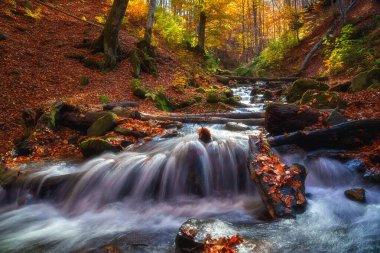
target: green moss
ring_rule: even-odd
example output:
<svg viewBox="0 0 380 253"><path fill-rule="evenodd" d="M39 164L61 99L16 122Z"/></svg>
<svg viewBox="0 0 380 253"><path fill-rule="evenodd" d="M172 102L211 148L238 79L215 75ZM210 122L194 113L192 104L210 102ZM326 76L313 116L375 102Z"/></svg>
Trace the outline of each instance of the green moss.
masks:
<svg viewBox="0 0 380 253"><path fill-rule="evenodd" d="M113 113L109 113L97 119L90 127L87 131L87 135L90 136L99 136L103 135L107 132L113 128L114 124L114 120L117 116L117 115Z"/></svg>
<svg viewBox="0 0 380 253"><path fill-rule="evenodd" d="M161 110L169 112L173 110L172 109L170 105L169 101L166 96L162 93L158 93L157 95L156 93L155 101L156 107Z"/></svg>
<svg viewBox="0 0 380 253"><path fill-rule="evenodd" d="M303 105L308 105L314 108L323 109L343 108L346 107L346 103L342 100L337 97L336 94L337 93L321 91L313 90L307 90L303 95L300 102Z"/></svg>
<svg viewBox="0 0 380 253"><path fill-rule="evenodd" d="M301 99L302 95L308 90L312 90L310 89L321 91L326 91L330 88L329 87L328 85L311 79L298 79L293 83L287 96L288 103L289 102L294 102L300 99Z"/></svg>
<svg viewBox="0 0 380 253"><path fill-rule="evenodd" d="M99 99L100 103L104 103L102 104L109 102L110 100L110 98L109 97L105 95L101 95L100 97L99 95Z"/></svg>
<svg viewBox="0 0 380 253"><path fill-rule="evenodd" d="M206 90L203 88L201 87L199 87L194 90L198 93L206 93Z"/></svg>
<svg viewBox="0 0 380 253"><path fill-rule="evenodd" d="M88 85L90 81L88 76L84 76L86 75L80 77L80 85L84 86Z"/></svg>
<svg viewBox="0 0 380 253"><path fill-rule="evenodd" d="M145 89L141 86L141 80L139 79L133 79L131 83L132 91L135 96L139 98L144 99L146 97L146 93L147 93Z"/></svg>

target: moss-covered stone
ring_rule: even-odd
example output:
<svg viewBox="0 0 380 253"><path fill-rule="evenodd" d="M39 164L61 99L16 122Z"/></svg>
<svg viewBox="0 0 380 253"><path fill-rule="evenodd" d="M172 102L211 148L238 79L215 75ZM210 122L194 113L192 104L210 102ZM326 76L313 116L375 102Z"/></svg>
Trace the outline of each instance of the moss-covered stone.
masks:
<svg viewBox="0 0 380 253"><path fill-rule="evenodd" d="M300 104L304 105L308 105L314 108L322 109L343 108L346 106L346 103L342 100L337 97L335 93L323 91L313 90L307 90L303 95L301 99Z"/></svg>
<svg viewBox="0 0 380 253"><path fill-rule="evenodd" d="M82 141L79 146L83 156L88 157L99 155L106 152L118 152L119 150L118 148L110 143L106 140L98 138L89 138L89 139Z"/></svg>
<svg viewBox="0 0 380 253"><path fill-rule="evenodd" d="M141 80L139 79L133 79L131 85L133 94L137 97L143 99L146 97L146 91L141 85Z"/></svg>
<svg viewBox="0 0 380 253"><path fill-rule="evenodd" d="M369 71L363 72L362 72L355 76L352 80L352 82L349 90L352 92L356 92L367 89L368 88L372 89L378 87L379 87L380 79L380 68L375 68Z"/></svg>
<svg viewBox="0 0 380 253"><path fill-rule="evenodd" d="M112 129L114 125L114 120L117 116L116 114L112 113L107 113L107 114L97 119L90 127L87 131L87 135L90 136L101 136Z"/></svg>
<svg viewBox="0 0 380 253"><path fill-rule="evenodd" d="M330 88L329 87L328 85L311 79L297 79L292 85L288 94L286 98L287 98L288 102L294 102L300 99L301 99L302 95L308 90L326 91Z"/></svg>
<svg viewBox="0 0 380 253"><path fill-rule="evenodd" d="M207 96L206 97L206 101L209 103L216 103L221 101L221 97L220 95L216 89L210 89L206 91Z"/></svg>

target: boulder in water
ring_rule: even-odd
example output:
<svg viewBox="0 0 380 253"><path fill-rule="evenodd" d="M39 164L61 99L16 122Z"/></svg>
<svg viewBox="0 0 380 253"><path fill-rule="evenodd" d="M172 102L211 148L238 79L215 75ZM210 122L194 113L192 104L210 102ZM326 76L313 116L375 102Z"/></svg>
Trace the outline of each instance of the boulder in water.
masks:
<svg viewBox="0 0 380 253"><path fill-rule="evenodd" d="M294 217L295 214L303 212L306 206L305 191L306 170L304 166L297 164L289 166L281 162L278 156L271 151L271 148L265 138L261 136L258 137L250 136L249 141L249 171L264 204L267 209L269 214L273 219L278 218L283 218Z"/></svg>
<svg viewBox="0 0 380 253"><path fill-rule="evenodd" d="M329 87L328 85L311 79L298 79L293 83L287 96L288 103L289 102L295 102L300 99L305 92L312 89L315 90L322 91L326 91L330 88Z"/></svg>
<svg viewBox="0 0 380 253"><path fill-rule="evenodd" d="M366 203L365 193L365 189L363 188L354 188L352 189L346 190L344 193L347 198L351 200L364 203L365 201Z"/></svg>
<svg viewBox="0 0 380 253"><path fill-rule="evenodd" d="M117 152L121 150L121 148L120 147L113 144L105 139L97 138L89 138L89 139L82 141L79 146L82 153L84 157L90 157L99 155L106 152Z"/></svg>
<svg viewBox="0 0 380 253"><path fill-rule="evenodd" d="M227 130L234 131L245 131L250 129L250 127L242 123L230 122L229 122L225 125L225 129Z"/></svg>
<svg viewBox="0 0 380 253"><path fill-rule="evenodd" d="M114 121L117 116L113 113L108 113L103 116L97 119L90 127L87 131L87 135L90 136L101 136L105 134L107 132L111 130L114 126Z"/></svg>

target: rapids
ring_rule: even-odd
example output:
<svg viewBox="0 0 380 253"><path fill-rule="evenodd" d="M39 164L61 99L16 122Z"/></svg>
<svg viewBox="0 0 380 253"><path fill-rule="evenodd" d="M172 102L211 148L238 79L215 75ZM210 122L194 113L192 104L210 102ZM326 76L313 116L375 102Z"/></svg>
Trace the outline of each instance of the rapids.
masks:
<svg viewBox="0 0 380 253"><path fill-rule="evenodd" d="M259 134L258 130L252 127L249 131L239 133L226 131L221 125L208 126L213 136L213 141L207 144L201 143L195 133L199 125L187 124L182 131L183 137L168 139L158 139L142 145L136 145L119 154L105 154L81 164L70 162L25 165L23 169L33 171L23 187L9 193L0 188L0 252L86 252L111 242L127 252L174 252L174 239L181 224L190 218L217 218L208 228L216 235L234 235L239 232L244 238L250 238L267 245L266 252L380 252L380 190L378 186L366 184L348 165L326 157L313 157L302 151L280 152L282 159L287 163L303 163L308 169L306 188L308 205L306 212L295 218L269 222L266 218L263 205L250 180L246 167L248 147L248 134ZM356 203L345 198L344 190L358 186L366 188L367 204ZM61 186L48 194L42 194L42 186L53 176L69 178ZM249 88L243 87L234 90L235 94L241 95L245 103L249 104ZM29 192L28 183L38 180L40 187L36 192ZM257 248L241 248L238 252L259 252ZM262 110L262 105L255 104L250 110Z"/></svg>

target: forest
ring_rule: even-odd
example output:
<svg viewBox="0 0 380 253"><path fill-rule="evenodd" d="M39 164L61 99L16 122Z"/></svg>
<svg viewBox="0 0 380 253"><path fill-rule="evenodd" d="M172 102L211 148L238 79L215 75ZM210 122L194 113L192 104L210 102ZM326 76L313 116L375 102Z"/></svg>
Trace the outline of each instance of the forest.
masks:
<svg viewBox="0 0 380 253"><path fill-rule="evenodd" d="M0 252L120 253L124 252L227 253L250 252L380 252L380 0L0 0L0 247Z"/></svg>

